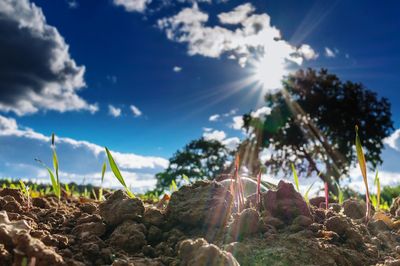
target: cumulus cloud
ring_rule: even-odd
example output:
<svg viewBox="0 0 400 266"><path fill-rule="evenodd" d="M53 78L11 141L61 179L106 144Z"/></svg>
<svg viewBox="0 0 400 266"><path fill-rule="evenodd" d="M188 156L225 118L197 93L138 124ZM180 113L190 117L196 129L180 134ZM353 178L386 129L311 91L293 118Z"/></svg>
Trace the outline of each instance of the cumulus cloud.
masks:
<svg viewBox="0 0 400 266"><path fill-rule="evenodd" d="M215 140L221 142L228 150L232 150L231 151L236 149L240 142L240 138L236 137L227 138L227 136L225 132L221 130L212 130L214 131L209 130L205 130L205 131L203 134L204 139L207 140Z"/></svg>
<svg viewBox="0 0 400 266"><path fill-rule="evenodd" d="M234 116L232 119L232 124L231 122L230 127L236 130L241 130L244 124L243 117L241 116Z"/></svg>
<svg viewBox="0 0 400 266"><path fill-rule="evenodd" d="M286 66L291 63L302 64L303 60L315 58L316 54L310 46L301 46L297 48L283 40L279 30L270 23L271 20L269 15L265 13L261 14L252 14L256 10L250 3L241 5L229 12L218 14L220 25L229 24L235 28L218 25L214 26L208 26L206 25L209 20L209 15L201 10L195 2L192 7L183 9L177 14L171 17L163 18L158 20L158 27L166 33L168 39L177 42L187 44L189 55L201 55L207 57L218 58L225 53L229 58L234 58L241 66L245 66L249 63L257 65L261 63L260 68L267 70L274 70L274 81L270 83L272 87L280 86L280 80L286 72Z"/></svg>
<svg viewBox="0 0 400 266"><path fill-rule="evenodd" d="M176 66L174 66L173 69L174 72L181 72L182 71L182 67Z"/></svg>
<svg viewBox="0 0 400 266"><path fill-rule="evenodd" d="M262 118L266 115L269 115L271 113L271 109L272 108L268 107L265 106L260 108L255 111L251 112L251 116L254 118Z"/></svg>
<svg viewBox="0 0 400 266"><path fill-rule="evenodd" d="M126 11L131 12L137 12L141 13L145 12L145 11L147 7L151 2L151 0L113 0L114 5L118 6L122 6Z"/></svg>
<svg viewBox="0 0 400 266"><path fill-rule="evenodd" d="M27 177L35 180L38 178L45 181L49 181L46 171L40 166L34 162L34 158L39 158L51 166L51 160L50 137L26 128L19 126L16 120L12 118L8 118L0 115L0 157L0 177ZM56 147L62 172L61 177L62 182L74 181L80 183L84 175L89 183L97 183L100 179L99 175L102 163L107 159L103 147L91 142L62 137L56 137ZM111 151L124 176L129 184L131 183L136 190L140 185L149 186L155 183L154 174L162 170L168 166L168 161L162 157L150 156L144 156L132 153L123 153L115 151ZM118 186L110 172L106 178L106 182L113 186ZM137 183L140 179L142 183Z"/></svg>
<svg viewBox="0 0 400 266"><path fill-rule="evenodd" d="M229 12L221 13L218 15L219 21L223 24L238 24L246 20L250 13L254 13L255 9L250 3L248 3L241 5L236 7L236 8Z"/></svg>
<svg viewBox="0 0 400 266"><path fill-rule="evenodd" d="M307 44L302 44L298 50L298 53L302 56L307 60L311 60L316 59L318 58L319 54L315 52L315 50L311 48L311 46Z"/></svg>
<svg viewBox="0 0 400 266"><path fill-rule="evenodd" d="M216 140L222 142L226 137L226 133L224 131L220 130L213 130L215 131L204 132L203 135L204 139L209 140Z"/></svg>
<svg viewBox="0 0 400 266"><path fill-rule="evenodd" d="M338 50L333 50L327 47L326 46L324 50L325 52L325 56L329 58L333 58L336 57L337 51Z"/></svg>
<svg viewBox="0 0 400 266"><path fill-rule="evenodd" d="M98 109L97 105L88 103L77 94L80 88L85 86L84 77L85 67L77 65L70 55L68 46L56 28L47 24L45 17L41 9L27 0L6 0L0 2L0 111L7 112L13 112L19 115L31 114L43 110L53 110L61 112L76 110L86 110L95 113Z"/></svg>
<svg viewBox="0 0 400 266"><path fill-rule="evenodd" d="M219 120L220 116L219 114L215 114L213 115L212 115L209 117L209 121L214 122Z"/></svg>
<svg viewBox="0 0 400 266"><path fill-rule="evenodd" d="M121 114L122 113L122 109L114 106L112 105L108 105L109 115L113 116L114 117L119 117Z"/></svg>
<svg viewBox="0 0 400 266"><path fill-rule="evenodd" d="M130 108L132 112L135 117L138 117L142 115L142 111L137 107L134 105L130 105Z"/></svg>
<svg viewBox="0 0 400 266"><path fill-rule="evenodd" d="M393 134L386 138L385 138L383 142L391 148L400 152L400 129L397 129Z"/></svg>

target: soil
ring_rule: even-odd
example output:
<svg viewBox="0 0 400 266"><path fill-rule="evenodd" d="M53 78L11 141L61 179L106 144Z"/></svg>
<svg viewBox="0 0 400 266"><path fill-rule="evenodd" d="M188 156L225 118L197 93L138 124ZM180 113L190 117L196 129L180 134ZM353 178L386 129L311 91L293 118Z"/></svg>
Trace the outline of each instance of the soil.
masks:
<svg viewBox="0 0 400 266"><path fill-rule="evenodd" d="M0 190L0 265L112 265L116 266L135 265L209 265L214 266L235 265L400 265L400 198L396 199L389 212L373 211L372 216L366 221L364 203L351 199L342 204L330 203L328 210L318 207L322 205L320 199L310 200L314 205L308 206L292 184L281 181L275 191L270 190L261 195L261 205L246 204L247 208L238 213L234 212L237 208L232 201L233 197L228 188L215 181L201 181L185 186L172 194L166 207L130 198L122 191L116 191L108 195L104 202L63 196L59 204L56 198L50 196L28 200L19 190L5 189Z"/></svg>

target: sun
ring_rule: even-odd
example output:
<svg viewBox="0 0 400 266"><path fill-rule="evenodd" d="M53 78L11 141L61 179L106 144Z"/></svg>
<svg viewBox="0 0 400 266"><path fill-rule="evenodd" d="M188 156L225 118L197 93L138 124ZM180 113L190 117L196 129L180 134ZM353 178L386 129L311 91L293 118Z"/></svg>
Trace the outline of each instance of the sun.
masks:
<svg viewBox="0 0 400 266"><path fill-rule="evenodd" d="M262 90L265 92L272 92L277 90L282 87L282 80L284 76L288 73L285 60L278 54L274 55L275 54L269 54L268 56L264 55L252 63L252 80L261 86Z"/></svg>

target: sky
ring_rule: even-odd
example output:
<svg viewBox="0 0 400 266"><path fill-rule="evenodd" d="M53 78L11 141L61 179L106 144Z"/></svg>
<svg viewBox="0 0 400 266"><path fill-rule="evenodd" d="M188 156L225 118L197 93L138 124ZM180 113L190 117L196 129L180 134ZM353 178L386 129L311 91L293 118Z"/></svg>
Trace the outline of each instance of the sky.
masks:
<svg viewBox="0 0 400 266"><path fill-rule="evenodd" d="M315 1L307 0L289 1L183 0L102 0L97 1L67 0L50 1L40 0L4 0L0 5L0 177L15 177L44 181L48 180L46 171L33 160L37 157L50 164L51 152L49 143L51 132L56 133L62 181L98 183L105 145L111 149L129 184L139 192L155 185L154 174L165 168L171 155L191 140L201 137L220 140L232 149L244 136L240 128L242 114L253 111L255 115L263 114L263 96L265 92L279 89L281 77L300 68L326 68L344 80L363 83L367 88L390 100L395 128L393 135L386 139L381 169L384 184L398 184L400 179L400 168L395 165L400 158L400 91L397 87L400 82L400 19L397 12L400 7L399 1L386 1L384 6L376 1ZM117 185L108 171L105 185ZM355 174L354 186L360 185L361 178Z"/></svg>

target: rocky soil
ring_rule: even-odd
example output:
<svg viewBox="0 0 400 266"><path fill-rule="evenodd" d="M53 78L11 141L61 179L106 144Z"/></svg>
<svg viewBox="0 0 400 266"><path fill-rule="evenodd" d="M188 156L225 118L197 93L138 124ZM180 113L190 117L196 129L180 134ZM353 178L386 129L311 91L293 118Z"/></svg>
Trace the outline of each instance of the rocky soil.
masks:
<svg viewBox="0 0 400 266"><path fill-rule="evenodd" d="M365 204L349 199L342 205L331 203L329 209L319 208L321 200L315 199L309 201L316 206L308 207L300 194L296 192L292 185L284 182L279 183L277 190L263 193L261 205L253 207L249 199L249 208L234 214L233 197L230 191L217 182L200 181L189 186L185 186L173 193L166 207L160 207L130 198L122 191L115 191L103 202L64 197L59 206L55 197L34 198L30 203L18 190L6 189L0 190L0 265L113 265L117 266L132 265L280 265L400 265L400 198L396 199L389 213L375 212L369 221L365 222Z"/></svg>

